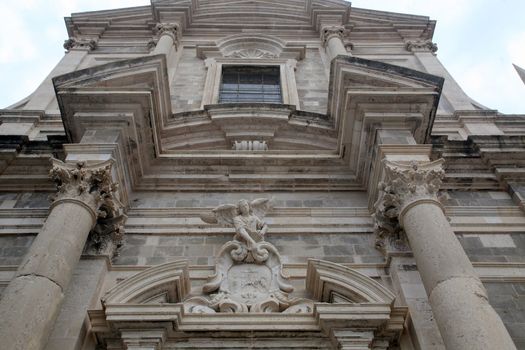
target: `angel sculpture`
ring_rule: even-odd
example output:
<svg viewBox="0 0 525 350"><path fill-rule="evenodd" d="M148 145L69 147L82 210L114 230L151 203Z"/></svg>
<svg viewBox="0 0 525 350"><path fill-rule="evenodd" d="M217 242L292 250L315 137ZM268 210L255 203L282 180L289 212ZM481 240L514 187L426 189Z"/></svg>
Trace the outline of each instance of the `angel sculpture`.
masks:
<svg viewBox="0 0 525 350"><path fill-rule="evenodd" d="M235 227L236 233L233 240L245 243L249 250L256 247L258 243L263 241L268 227L261 219L270 208L270 200L267 198L260 198L249 202L243 199L239 201L237 205L229 204L222 205L212 210L210 214L201 215L201 219L205 222L212 224L217 223Z"/></svg>

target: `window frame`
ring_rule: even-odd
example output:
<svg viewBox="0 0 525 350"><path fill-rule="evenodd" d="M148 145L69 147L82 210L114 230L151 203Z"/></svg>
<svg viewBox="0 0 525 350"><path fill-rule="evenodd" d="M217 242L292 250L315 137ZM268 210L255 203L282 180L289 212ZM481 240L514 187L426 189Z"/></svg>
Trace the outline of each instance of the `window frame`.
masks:
<svg viewBox="0 0 525 350"><path fill-rule="evenodd" d="M299 101L295 77L295 70L297 62L295 59L275 58L262 59L230 58L225 57L221 58L209 58L204 61L207 68L207 73L204 92L201 107L202 110L206 105L219 104L219 99L220 87L222 79L223 66L248 66L271 67L279 67L282 100L282 104L291 105L295 106L295 108L299 108ZM269 103L267 102L253 102L256 103Z"/></svg>
<svg viewBox="0 0 525 350"><path fill-rule="evenodd" d="M219 98L218 103L274 103L282 104L283 101L281 81L281 76L279 67L273 66L253 66L223 65L222 69L221 80L219 88ZM247 79L256 78L259 82L242 82ZM265 84L265 79L269 79L274 81ZM242 85L248 85L250 89L243 89ZM227 78L227 83L225 80L225 75L232 75Z"/></svg>

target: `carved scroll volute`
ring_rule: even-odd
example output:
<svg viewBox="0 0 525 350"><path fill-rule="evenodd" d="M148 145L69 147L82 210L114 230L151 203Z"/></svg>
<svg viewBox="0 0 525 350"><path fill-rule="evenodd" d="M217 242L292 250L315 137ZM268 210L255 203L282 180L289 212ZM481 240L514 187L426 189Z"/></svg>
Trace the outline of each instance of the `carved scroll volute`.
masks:
<svg viewBox="0 0 525 350"><path fill-rule="evenodd" d="M376 247L383 251L392 250L396 250L400 251L409 250L407 241L402 228L402 213L412 206L419 202L423 201L435 203L441 206L437 196L440 187L445 173L442 166L444 161L442 158L436 161L423 163L413 162L407 164L397 163L386 160L383 161L385 173L385 179L379 185L379 197L374 206L375 210L374 217L375 221L376 243Z"/></svg>

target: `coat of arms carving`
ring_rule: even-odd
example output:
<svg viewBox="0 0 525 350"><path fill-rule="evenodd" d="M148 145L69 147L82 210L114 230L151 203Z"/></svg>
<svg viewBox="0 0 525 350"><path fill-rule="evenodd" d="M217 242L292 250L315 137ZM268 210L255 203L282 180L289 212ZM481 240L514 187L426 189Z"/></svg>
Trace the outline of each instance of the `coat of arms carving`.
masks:
<svg viewBox="0 0 525 350"><path fill-rule="evenodd" d="M288 277L283 271L280 255L273 245L264 240L269 226L262 220L271 207L271 202L267 197L250 201L240 200L237 205L229 204L222 205L205 214L201 215L201 219L207 223L224 225L235 228L235 234L232 241L225 243L221 248L217 256L216 270L215 274L209 277L207 282L203 287L203 296L194 296L185 301L184 308L186 312L201 313L232 312L310 312L312 308L312 302L304 299L289 297L293 289Z"/></svg>

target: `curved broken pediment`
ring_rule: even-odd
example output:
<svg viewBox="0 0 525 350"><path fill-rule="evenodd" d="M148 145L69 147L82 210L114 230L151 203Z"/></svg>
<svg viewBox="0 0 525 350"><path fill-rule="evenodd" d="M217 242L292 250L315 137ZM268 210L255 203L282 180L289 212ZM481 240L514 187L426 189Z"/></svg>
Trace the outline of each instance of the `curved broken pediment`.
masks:
<svg viewBox="0 0 525 350"><path fill-rule="evenodd" d="M339 301L343 301L357 303L384 303L392 306L395 295L385 287L369 277L362 274L357 271L336 263L329 262L324 260L308 259L308 265L306 283L306 288L312 295L315 300L331 303Z"/></svg>
<svg viewBox="0 0 525 350"><path fill-rule="evenodd" d="M128 341L149 341L154 334L162 348L169 348L183 339L198 339L195 334L205 332L211 337L223 340L237 337L247 331L255 339L262 337L270 331L282 334L283 339L302 336L308 331L310 337L336 343L343 341L336 331L343 328L355 332L370 331L366 342L372 343L376 338L395 345L403 331L408 312L407 307L393 307L394 295L386 288L370 278L342 265L320 260L309 260L306 278L306 290L313 299L295 298L281 298L292 292L292 287L286 287L279 299L273 290L267 302L253 304L252 309L240 307L238 298L252 298L250 294L257 290L261 293L259 279L246 279L246 275L262 275L258 269L266 269L269 261L270 270L261 273L270 282L270 274L275 273L280 276L281 265L274 247L263 241L259 243L261 252L268 250L268 260L261 259L261 263L244 259L241 250L224 250L219 256L233 255L239 262L229 265L230 272L218 267L217 274L223 274L219 289L210 297L222 300L223 304L217 311L213 310L205 291L199 293L196 288L191 293L187 261L178 261L151 267L121 281L103 297L104 310L88 310L92 330L99 344L117 344L115 349L124 349ZM235 288L242 289L249 285L249 293L235 296ZM289 307L281 308L287 300L293 301ZM233 242L229 242L224 247L230 247ZM363 340L356 337L357 344ZM225 276L227 283L222 283Z"/></svg>
<svg viewBox="0 0 525 350"><path fill-rule="evenodd" d="M113 288L106 293L102 300L104 305L115 304L141 304L165 302L168 303L175 303L179 302L186 297L190 290L190 285L188 267L188 261L182 260L163 264L149 268L120 282Z"/></svg>

